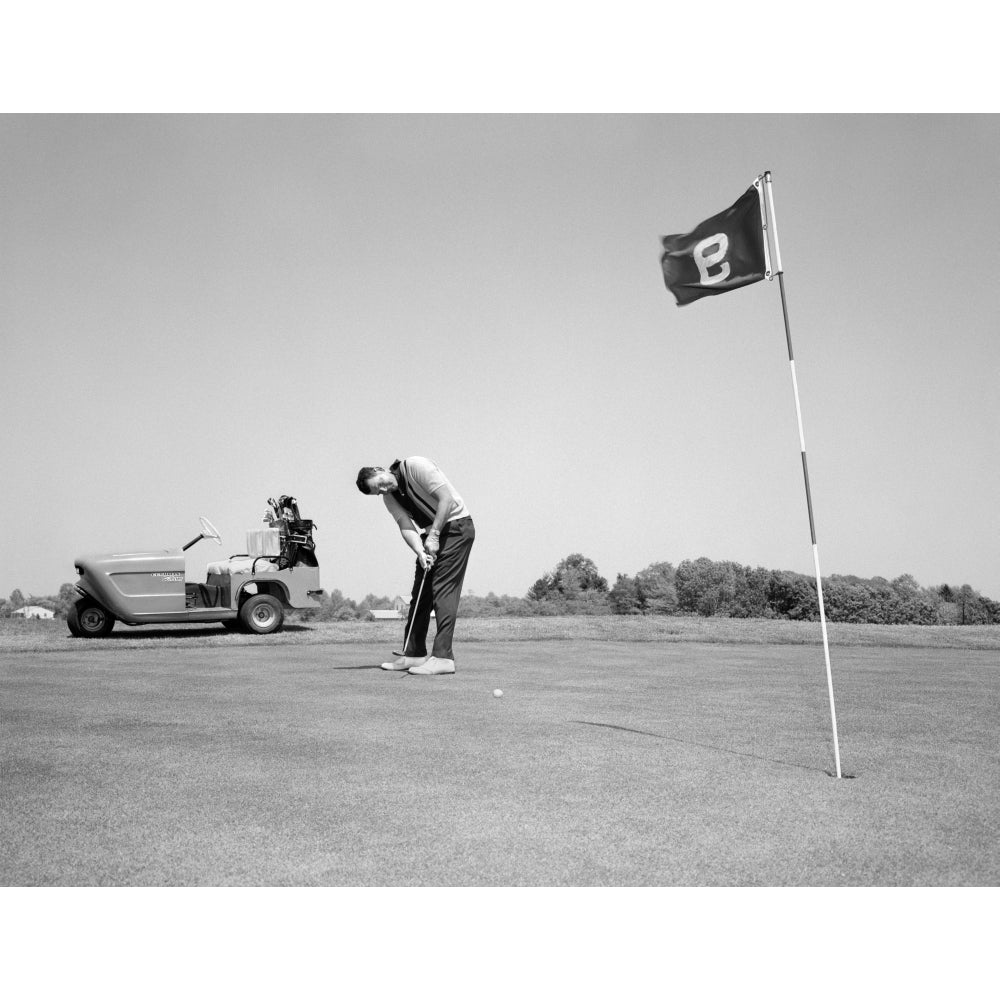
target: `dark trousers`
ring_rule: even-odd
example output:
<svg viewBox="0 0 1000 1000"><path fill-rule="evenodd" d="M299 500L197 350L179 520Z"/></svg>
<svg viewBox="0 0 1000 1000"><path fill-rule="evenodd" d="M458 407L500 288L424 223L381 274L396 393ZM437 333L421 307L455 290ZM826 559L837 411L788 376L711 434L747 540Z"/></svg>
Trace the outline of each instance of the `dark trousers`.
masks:
<svg viewBox="0 0 1000 1000"><path fill-rule="evenodd" d="M464 578L475 535L475 528L471 516L447 523L440 534L440 549L434 565L429 571L421 594L424 572L417 561L408 619L403 639L410 634L409 647L403 649L404 655L421 657L426 655L426 640L432 608L436 617L436 632L432 655L444 659L454 659L452 647L453 636Z"/></svg>

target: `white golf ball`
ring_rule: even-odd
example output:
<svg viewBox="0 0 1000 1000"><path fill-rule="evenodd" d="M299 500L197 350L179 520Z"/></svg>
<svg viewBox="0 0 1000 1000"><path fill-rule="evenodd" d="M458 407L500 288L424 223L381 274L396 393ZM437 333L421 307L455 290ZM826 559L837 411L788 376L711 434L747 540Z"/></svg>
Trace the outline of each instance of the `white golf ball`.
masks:
<svg viewBox="0 0 1000 1000"><path fill-rule="evenodd" d="M501 689L494 689L493 694L494 698L499 698L503 696L503 693Z"/></svg>

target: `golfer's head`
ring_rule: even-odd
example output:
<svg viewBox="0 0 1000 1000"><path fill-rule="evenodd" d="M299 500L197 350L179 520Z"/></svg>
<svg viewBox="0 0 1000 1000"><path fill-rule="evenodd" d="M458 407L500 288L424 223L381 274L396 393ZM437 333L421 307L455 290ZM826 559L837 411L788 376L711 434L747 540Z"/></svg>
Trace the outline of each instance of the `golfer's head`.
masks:
<svg viewBox="0 0 1000 1000"><path fill-rule="evenodd" d="M363 467L358 474L356 482L358 489L366 495L380 495L388 492L396 487L396 481L394 476L382 467Z"/></svg>

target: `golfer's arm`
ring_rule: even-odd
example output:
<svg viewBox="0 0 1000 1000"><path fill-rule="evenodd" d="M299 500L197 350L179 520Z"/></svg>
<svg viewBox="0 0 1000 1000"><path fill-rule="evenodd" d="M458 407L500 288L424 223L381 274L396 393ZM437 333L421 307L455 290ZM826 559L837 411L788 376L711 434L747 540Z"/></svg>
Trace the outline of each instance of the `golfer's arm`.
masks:
<svg viewBox="0 0 1000 1000"><path fill-rule="evenodd" d="M419 556L424 553L423 543L419 533L410 517L394 498L389 493L382 497L386 507L396 523L405 544Z"/></svg>
<svg viewBox="0 0 1000 1000"><path fill-rule="evenodd" d="M438 498L437 508L434 520L429 530L439 534L451 513L456 506L456 502L450 491L442 489L441 494Z"/></svg>
<svg viewBox="0 0 1000 1000"><path fill-rule="evenodd" d="M421 536L411 523L404 524L400 522L399 526L401 535L405 543L419 556L424 553L424 549Z"/></svg>

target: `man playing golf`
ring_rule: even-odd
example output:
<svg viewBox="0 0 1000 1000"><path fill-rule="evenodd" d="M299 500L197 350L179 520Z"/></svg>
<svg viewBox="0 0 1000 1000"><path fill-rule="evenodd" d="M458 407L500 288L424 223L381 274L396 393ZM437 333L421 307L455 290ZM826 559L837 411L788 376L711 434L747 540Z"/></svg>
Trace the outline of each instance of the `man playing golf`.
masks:
<svg viewBox="0 0 1000 1000"><path fill-rule="evenodd" d="M402 653L395 661L381 664L383 669L409 672L416 675L453 674L455 669L452 641L464 577L475 536L475 527L464 502L438 467L427 458L414 456L394 462L387 470L381 467L362 467L357 476L357 488L366 495L381 495L386 508L398 525L403 540L417 555L417 563ZM427 656L426 641L432 607L436 617L437 629L431 656Z"/></svg>

